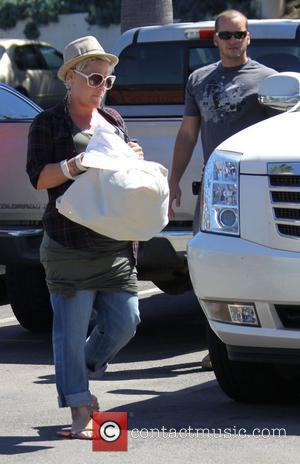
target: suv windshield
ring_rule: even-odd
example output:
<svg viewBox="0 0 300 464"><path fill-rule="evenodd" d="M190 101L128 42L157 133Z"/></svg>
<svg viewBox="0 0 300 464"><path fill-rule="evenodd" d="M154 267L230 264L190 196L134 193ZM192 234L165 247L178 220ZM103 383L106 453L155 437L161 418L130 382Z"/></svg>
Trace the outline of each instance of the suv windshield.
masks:
<svg viewBox="0 0 300 464"><path fill-rule="evenodd" d="M195 70L219 60L219 51L210 41L188 42L140 43L129 46L120 54L120 60L115 72L117 78L113 89L108 92L107 104L116 105L183 104L185 85L189 74ZM295 71L300 72L300 46L293 40L276 40L252 40L251 45L248 50L248 56L278 71Z"/></svg>

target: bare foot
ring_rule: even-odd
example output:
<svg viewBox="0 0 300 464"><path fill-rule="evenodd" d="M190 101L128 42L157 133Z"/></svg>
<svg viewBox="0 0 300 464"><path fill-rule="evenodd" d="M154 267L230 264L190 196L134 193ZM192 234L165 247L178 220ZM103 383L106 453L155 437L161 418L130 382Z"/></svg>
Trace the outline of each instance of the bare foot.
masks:
<svg viewBox="0 0 300 464"><path fill-rule="evenodd" d="M78 407L71 407L72 423L71 432L76 434L88 429L92 430L92 421L90 415L90 410L89 406L80 406Z"/></svg>
<svg viewBox="0 0 300 464"><path fill-rule="evenodd" d="M57 433L60 437L70 439L92 440L93 436L93 421L90 416L90 410L88 406L81 406L79 407L71 407L72 420L72 424L71 429L58 431Z"/></svg>

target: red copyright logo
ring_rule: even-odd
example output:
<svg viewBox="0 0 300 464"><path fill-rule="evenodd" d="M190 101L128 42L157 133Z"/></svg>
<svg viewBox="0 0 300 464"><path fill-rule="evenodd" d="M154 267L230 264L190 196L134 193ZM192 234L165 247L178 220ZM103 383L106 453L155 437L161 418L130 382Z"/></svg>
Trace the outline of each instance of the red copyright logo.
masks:
<svg viewBox="0 0 300 464"><path fill-rule="evenodd" d="M93 451L127 451L128 447L128 433L127 429L128 419L128 414L125 412L93 412Z"/></svg>

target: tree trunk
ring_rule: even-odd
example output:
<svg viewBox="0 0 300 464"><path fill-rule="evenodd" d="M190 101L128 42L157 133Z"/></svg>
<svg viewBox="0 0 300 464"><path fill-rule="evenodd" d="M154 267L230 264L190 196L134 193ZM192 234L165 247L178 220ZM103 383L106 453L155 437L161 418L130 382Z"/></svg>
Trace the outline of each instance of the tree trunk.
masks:
<svg viewBox="0 0 300 464"><path fill-rule="evenodd" d="M261 3L261 17L266 19L279 18L283 15L285 7L285 0L262 0Z"/></svg>
<svg viewBox="0 0 300 464"><path fill-rule="evenodd" d="M122 0L121 5L121 31L122 33L129 29L136 27L150 25L160 25L174 22L173 21L173 11L172 0Z"/></svg>

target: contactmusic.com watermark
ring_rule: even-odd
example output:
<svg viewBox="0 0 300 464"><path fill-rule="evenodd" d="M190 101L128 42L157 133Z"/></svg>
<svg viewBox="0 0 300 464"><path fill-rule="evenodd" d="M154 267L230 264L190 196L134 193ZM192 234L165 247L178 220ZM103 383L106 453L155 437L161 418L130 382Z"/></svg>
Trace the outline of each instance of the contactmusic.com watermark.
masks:
<svg viewBox="0 0 300 464"><path fill-rule="evenodd" d="M285 428L254 428L251 430L234 426L225 428L198 428L189 426L178 429L165 427L157 428L134 428L128 430L128 412L95 412L93 415L93 451L128 451L128 438L133 439L181 439L190 438L194 439L241 438L249 438L249 437L266 439L273 438L284 438L288 435Z"/></svg>

